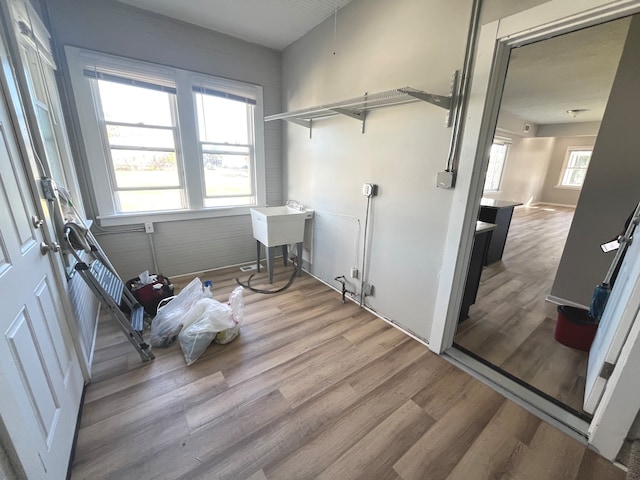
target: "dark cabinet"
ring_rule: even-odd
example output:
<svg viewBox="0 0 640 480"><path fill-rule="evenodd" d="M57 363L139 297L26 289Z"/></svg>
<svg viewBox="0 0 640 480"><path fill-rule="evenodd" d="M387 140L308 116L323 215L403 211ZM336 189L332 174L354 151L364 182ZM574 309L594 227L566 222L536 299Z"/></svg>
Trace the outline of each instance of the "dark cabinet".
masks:
<svg viewBox="0 0 640 480"><path fill-rule="evenodd" d="M485 264L486 256L493 232L496 227L495 225L479 221L477 221L473 247L462 302L459 318L459 322L468 318L470 306L475 303L476 298L483 267Z"/></svg>
<svg viewBox="0 0 640 480"><path fill-rule="evenodd" d="M496 226L492 233L486 256L486 265L496 262L502 259L503 254L513 213L514 207L522 204L517 202L503 201L482 198L481 203L479 220L485 222L495 224Z"/></svg>

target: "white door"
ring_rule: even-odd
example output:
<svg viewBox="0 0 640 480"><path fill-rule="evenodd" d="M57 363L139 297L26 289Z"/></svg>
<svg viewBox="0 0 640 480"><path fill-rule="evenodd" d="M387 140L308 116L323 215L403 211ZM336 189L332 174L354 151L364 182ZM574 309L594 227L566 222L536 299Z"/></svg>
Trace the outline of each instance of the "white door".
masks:
<svg viewBox="0 0 640 480"><path fill-rule="evenodd" d="M83 380L79 363L72 344L63 312L51 262L57 259L41 252L42 228L36 228L30 217L38 214L25 172L22 154L17 138L18 128L13 122L22 111L19 105L12 106L9 102L18 98L4 46L0 43L0 58L2 62L0 74L0 288L2 303L0 314L0 417L9 437L1 440L11 443L28 478L58 479L65 478L67 470L83 386Z"/></svg>
<svg viewBox="0 0 640 480"><path fill-rule="evenodd" d="M585 391L584 410L593 414L604 392L607 381L618 358L632 326L640 311L640 234L640 230L635 229L636 237L629 246L600 322L594 341L590 350L588 364Z"/></svg>

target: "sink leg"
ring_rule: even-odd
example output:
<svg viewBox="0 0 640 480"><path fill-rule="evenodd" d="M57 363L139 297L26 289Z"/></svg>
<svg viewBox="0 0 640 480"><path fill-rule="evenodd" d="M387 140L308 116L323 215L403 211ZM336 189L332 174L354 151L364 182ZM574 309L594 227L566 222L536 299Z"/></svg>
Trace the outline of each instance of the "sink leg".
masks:
<svg viewBox="0 0 640 480"><path fill-rule="evenodd" d="M260 261L261 249L261 245L260 241L256 240L257 254L257 271L260 272Z"/></svg>
<svg viewBox="0 0 640 480"><path fill-rule="evenodd" d="M303 260L302 262L303 248L303 244L304 243L301 242L297 243L297 263L298 261L297 268L298 276L301 276L302 270L302 266Z"/></svg>
<svg viewBox="0 0 640 480"><path fill-rule="evenodd" d="M288 264L288 248L286 244L281 246L283 258L284 265L287 266Z"/></svg>
<svg viewBox="0 0 640 480"><path fill-rule="evenodd" d="M269 283L273 283L273 265L274 261L275 253L274 247L266 247L267 253L267 264L269 280Z"/></svg>

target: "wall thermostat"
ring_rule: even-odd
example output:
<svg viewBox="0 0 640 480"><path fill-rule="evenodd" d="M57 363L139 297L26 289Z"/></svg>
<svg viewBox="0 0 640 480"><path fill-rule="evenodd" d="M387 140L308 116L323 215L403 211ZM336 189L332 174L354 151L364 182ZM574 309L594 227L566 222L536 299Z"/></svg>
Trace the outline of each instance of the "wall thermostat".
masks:
<svg viewBox="0 0 640 480"><path fill-rule="evenodd" d="M369 183L365 183L363 186L362 192L364 196L371 197L376 196L378 191L378 186L375 184Z"/></svg>

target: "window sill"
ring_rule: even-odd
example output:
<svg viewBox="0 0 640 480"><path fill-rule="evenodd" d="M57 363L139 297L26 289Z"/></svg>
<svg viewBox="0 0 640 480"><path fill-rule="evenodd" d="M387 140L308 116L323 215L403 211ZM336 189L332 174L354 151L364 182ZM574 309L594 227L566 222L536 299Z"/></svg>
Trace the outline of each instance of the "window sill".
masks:
<svg viewBox="0 0 640 480"><path fill-rule="evenodd" d="M173 211L149 212L121 214L117 215L102 215L97 217L102 227L106 227L143 224L146 222L152 222L157 223L203 219L222 217L245 215L250 215L250 209L257 206L249 206L222 208L212 208L197 210Z"/></svg>

